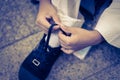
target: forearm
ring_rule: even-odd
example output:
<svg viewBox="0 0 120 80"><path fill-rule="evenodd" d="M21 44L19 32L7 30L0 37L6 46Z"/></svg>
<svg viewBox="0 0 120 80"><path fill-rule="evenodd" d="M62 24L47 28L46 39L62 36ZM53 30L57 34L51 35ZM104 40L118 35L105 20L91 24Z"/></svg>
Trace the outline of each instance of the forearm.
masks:
<svg viewBox="0 0 120 80"><path fill-rule="evenodd" d="M94 30L95 31L91 31L91 45L95 45L100 43L105 40L104 39L103 37L98 31Z"/></svg>

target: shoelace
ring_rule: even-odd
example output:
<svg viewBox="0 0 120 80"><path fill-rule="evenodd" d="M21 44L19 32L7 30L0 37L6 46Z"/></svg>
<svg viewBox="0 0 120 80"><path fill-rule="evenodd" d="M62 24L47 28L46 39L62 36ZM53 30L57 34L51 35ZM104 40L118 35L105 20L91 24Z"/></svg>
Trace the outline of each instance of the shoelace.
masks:
<svg viewBox="0 0 120 80"><path fill-rule="evenodd" d="M43 38L45 40L45 38L47 36L47 38L45 42L45 45L43 45L44 49L46 51L45 53L43 51L41 55L43 59L42 60L44 61L47 60L45 59L46 57L43 57L47 55L51 55L51 54L46 54L47 51L49 53L49 51L51 51L51 50L49 50L50 48L49 48L49 40L50 40L51 34L54 26L58 24L51 24L51 25L48 31L48 35L44 34ZM53 52L53 51L52 51ZM51 52L50 52L51 53Z"/></svg>

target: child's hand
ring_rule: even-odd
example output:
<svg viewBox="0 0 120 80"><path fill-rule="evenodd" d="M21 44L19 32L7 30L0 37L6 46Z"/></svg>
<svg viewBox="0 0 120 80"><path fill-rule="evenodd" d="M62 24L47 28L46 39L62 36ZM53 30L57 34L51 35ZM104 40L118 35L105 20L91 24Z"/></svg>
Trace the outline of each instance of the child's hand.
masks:
<svg viewBox="0 0 120 80"><path fill-rule="evenodd" d="M69 36L67 36L63 34L64 33L60 31L58 36L59 36L61 46L62 46L61 50L66 53L69 54L73 53L86 47L94 45L99 43L103 41L103 39L99 32L95 31L89 31L81 28L73 27L67 27L63 26L60 28L68 34L72 34Z"/></svg>
<svg viewBox="0 0 120 80"><path fill-rule="evenodd" d="M60 24L60 19L58 18L56 9L54 7L50 2L50 0L41 0L40 5L39 11L37 16L36 23L46 34L48 31L48 29L51 24L48 20L52 20L51 19L55 22L53 23ZM59 26L55 26L54 28L55 30L59 28Z"/></svg>

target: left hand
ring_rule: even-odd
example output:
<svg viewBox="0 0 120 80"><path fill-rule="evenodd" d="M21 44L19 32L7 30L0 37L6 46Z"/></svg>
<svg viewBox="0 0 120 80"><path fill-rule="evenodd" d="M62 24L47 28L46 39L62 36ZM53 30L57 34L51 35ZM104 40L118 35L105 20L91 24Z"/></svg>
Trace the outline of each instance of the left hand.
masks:
<svg viewBox="0 0 120 80"><path fill-rule="evenodd" d="M73 53L86 47L90 46L95 45L103 41L103 38L99 32L94 30L92 31L86 30L81 28L75 27L67 27L63 26L60 28L68 34L71 33L71 36L67 36L62 33L62 31L60 31L58 35L60 40L60 43L62 47L61 50L66 53L69 54Z"/></svg>
<svg viewBox="0 0 120 80"><path fill-rule="evenodd" d="M37 15L36 24L36 25L40 27L42 31L46 34L48 33L48 30L52 23L49 21L55 22L57 24L61 24L61 22L58 15L57 16L57 11L55 7L51 4L51 0L40 0L39 10ZM59 26L57 25L52 29L54 30L58 30L59 28Z"/></svg>

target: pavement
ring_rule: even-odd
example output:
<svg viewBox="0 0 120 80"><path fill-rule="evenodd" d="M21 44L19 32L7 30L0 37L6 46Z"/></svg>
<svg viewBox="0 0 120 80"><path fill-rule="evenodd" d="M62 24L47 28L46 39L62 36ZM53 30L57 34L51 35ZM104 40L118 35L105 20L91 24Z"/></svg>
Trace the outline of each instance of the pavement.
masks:
<svg viewBox="0 0 120 80"><path fill-rule="evenodd" d="M38 9L38 5L35 5L31 4L30 0L0 0L0 80L19 80L18 77L18 73L20 66L23 61L27 56L33 50L40 40L42 35L40 28L36 27L35 24L35 20L37 15ZM73 55L62 54L58 59L53 66L49 75L46 80L120 80L120 49L114 47L105 42L101 43L101 44L93 46L84 60L81 60L76 57Z"/></svg>

